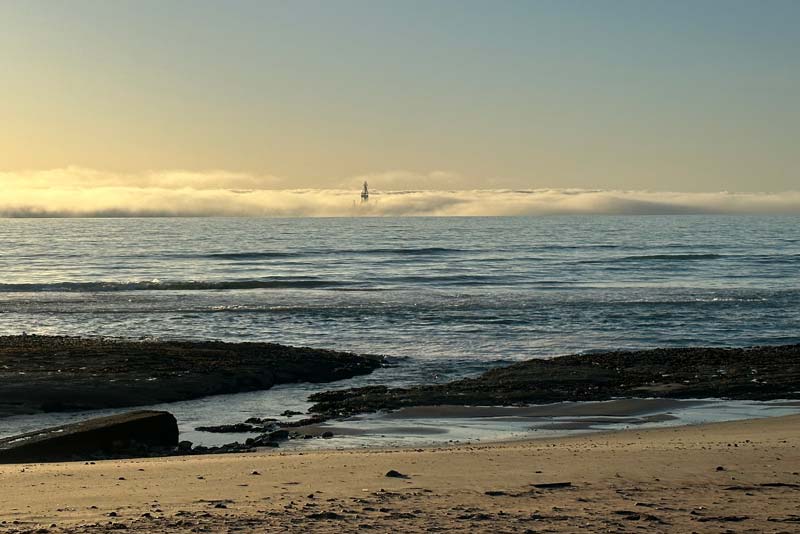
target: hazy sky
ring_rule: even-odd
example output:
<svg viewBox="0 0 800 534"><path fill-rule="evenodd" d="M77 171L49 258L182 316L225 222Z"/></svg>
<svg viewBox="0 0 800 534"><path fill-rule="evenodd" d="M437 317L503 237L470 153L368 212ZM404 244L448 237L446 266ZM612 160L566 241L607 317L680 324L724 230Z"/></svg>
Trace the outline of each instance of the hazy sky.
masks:
<svg viewBox="0 0 800 534"><path fill-rule="evenodd" d="M582 188L687 191L779 191L800 189L800 1L755 0L515 1L347 1L72 0L68 1L6 0L0 4L0 168L11 181L23 171L80 168L125 177L172 170L206 173L220 169L280 187L336 188L369 174L383 188Z"/></svg>

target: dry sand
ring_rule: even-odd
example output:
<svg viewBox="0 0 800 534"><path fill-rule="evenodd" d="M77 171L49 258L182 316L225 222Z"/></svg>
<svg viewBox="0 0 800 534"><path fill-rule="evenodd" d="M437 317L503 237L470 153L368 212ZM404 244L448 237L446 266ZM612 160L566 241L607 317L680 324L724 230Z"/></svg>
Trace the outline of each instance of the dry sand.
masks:
<svg viewBox="0 0 800 534"><path fill-rule="evenodd" d="M113 530L144 532L389 532L800 532L800 415L777 418L664 429L596 434L578 437L450 448L289 453L269 452L254 454L96 462L0 466L0 532L97 532ZM537 488L534 484L569 482L569 487ZM409 478L389 478L384 475L393 468Z"/></svg>

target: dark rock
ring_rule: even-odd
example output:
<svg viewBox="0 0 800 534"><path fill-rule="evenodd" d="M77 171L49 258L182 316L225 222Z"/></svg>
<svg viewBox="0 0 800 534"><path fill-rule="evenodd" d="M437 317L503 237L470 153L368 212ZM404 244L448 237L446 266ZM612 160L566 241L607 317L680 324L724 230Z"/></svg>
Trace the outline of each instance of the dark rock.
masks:
<svg viewBox="0 0 800 534"><path fill-rule="evenodd" d="M0 336L0 417L46 411L76 411L149 405L193 399L206 396L267 389L276 384L295 382L327 382L370 373L383 364L383 358L308 348L297 348L268 343L244 343L122 340L52 336Z"/></svg>
<svg viewBox="0 0 800 534"><path fill-rule="evenodd" d="M281 422L280 426L284 428L296 428L314 425L324 422L328 418L325 416L317 414L310 417L295 421L287 422Z"/></svg>
<svg viewBox="0 0 800 534"><path fill-rule="evenodd" d="M256 450L252 447L238 442L232 442L216 447L210 447L208 452L213 454L232 453L249 452L253 452Z"/></svg>
<svg viewBox="0 0 800 534"><path fill-rule="evenodd" d="M781 522L796 523L800 523L800 515L790 514L789 516L780 518L776 517L769 517L766 521L773 522Z"/></svg>
<svg viewBox="0 0 800 534"><path fill-rule="evenodd" d="M245 424L258 425L262 425L279 421L273 418L264 418L252 417L245 420Z"/></svg>
<svg viewBox="0 0 800 534"><path fill-rule="evenodd" d="M306 517L310 519L321 520L339 520L344 519L344 516L335 512L329 511L321 512L310 514Z"/></svg>
<svg viewBox="0 0 800 534"><path fill-rule="evenodd" d="M329 439L333 437L334 437L334 433L330 431L326 431L322 433L321 436L324 439Z"/></svg>
<svg viewBox="0 0 800 534"><path fill-rule="evenodd" d="M41 462L85 459L118 455L127 456L148 455L150 449L168 450L178 446L178 427L175 418L167 412L151 411L138 411L113 416L103 417L6 438L0 440L0 463Z"/></svg>
<svg viewBox="0 0 800 534"><path fill-rule="evenodd" d="M180 441L177 448L178 452L183 453L187 453L191 451L193 444L191 441L185 440L184 441Z"/></svg>
<svg viewBox="0 0 800 534"><path fill-rule="evenodd" d="M300 412L291 410L286 410L280 414L281 416L286 417L292 417L297 415L301 415L304 413Z"/></svg>
<svg viewBox="0 0 800 534"><path fill-rule="evenodd" d="M401 478L405 479L410 478L409 476L401 473L395 470L389 470L385 475L385 477L394 478Z"/></svg>
<svg viewBox="0 0 800 534"><path fill-rule="evenodd" d="M502 406L569 401L596 401L630 397L702 398L723 398L759 400L800 398L800 345L729 348L678 348L571 355L548 359L534 359L491 370L475 378L469 378L443 384L432 384L400 388L376 386L329 391L311 395L310 400L315 403L310 411L325 419L403 407L441 405ZM760 380L753 381L754 371Z"/></svg>
<svg viewBox="0 0 800 534"><path fill-rule="evenodd" d="M246 445L253 447L278 447L279 443L271 439L269 435L265 434L246 440Z"/></svg>
<svg viewBox="0 0 800 534"><path fill-rule="evenodd" d="M763 488L787 488L800 489L800 484L793 483L775 482L769 482L767 483L761 483L757 485Z"/></svg>
<svg viewBox="0 0 800 534"><path fill-rule="evenodd" d="M699 522L740 522L748 520L750 516L736 516L733 515L729 516L708 516L698 517L692 518Z"/></svg>
<svg viewBox="0 0 800 534"><path fill-rule="evenodd" d="M267 434L267 439L270 441L281 441L289 439L289 432L286 430L278 430Z"/></svg>

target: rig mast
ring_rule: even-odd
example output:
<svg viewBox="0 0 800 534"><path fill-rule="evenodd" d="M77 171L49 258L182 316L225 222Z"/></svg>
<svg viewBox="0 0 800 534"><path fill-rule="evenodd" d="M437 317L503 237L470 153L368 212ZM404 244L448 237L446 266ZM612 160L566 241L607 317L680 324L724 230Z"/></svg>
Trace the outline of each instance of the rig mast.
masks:
<svg viewBox="0 0 800 534"><path fill-rule="evenodd" d="M361 198L362 202L364 202L368 201L369 197L368 185L366 181L365 181L363 185L363 188L361 194Z"/></svg>

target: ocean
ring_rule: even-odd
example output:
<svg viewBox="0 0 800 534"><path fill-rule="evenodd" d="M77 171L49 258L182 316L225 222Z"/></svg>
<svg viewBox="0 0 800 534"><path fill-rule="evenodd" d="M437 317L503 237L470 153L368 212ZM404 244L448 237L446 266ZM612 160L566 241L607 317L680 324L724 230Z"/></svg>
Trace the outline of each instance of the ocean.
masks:
<svg viewBox="0 0 800 534"><path fill-rule="evenodd" d="M303 218L0 219L0 332L121 337L270 342L387 355L394 365L375 374L321 389L376 383L395 385L451 380L516 360L592 351L677 346L735 346L800 343L800 216L680 216L590 216L435 218ZM188 433L197 421L240 421L252 415L268 416L274 404L304 407L304 395L320 386L287 387L273 391L181 404L182 426ZM0 422L0 435L30 428L45 420L41 416Z"/></svg>

